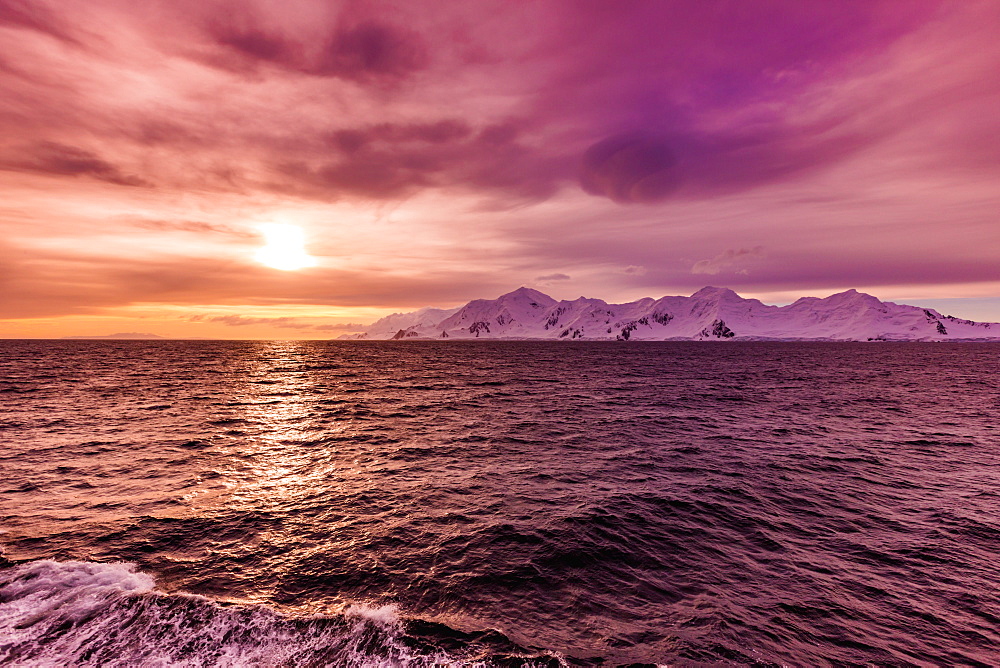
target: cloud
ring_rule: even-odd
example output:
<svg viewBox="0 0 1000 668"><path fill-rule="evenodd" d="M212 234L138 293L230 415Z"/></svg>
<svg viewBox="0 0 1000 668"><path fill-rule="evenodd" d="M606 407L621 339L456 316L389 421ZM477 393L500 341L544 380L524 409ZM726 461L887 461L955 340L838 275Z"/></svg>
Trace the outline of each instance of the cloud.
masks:
<svg viewBox="0 0 1000 668"><path fill-rule="evenodd" d="M266 325L274 327L282 327L296 329L310 328L310 325L303 325L297 318L291 317L247 317L238 315L216 316L195 315L188 318L190 322L211 322L224 324L230 326L243 326Z"/></svg>
<svg viewBox="0 0 1000 668"><path fill-rule="evenodd" d="M680 178L675 169L676 161L666 143L653 137L640 134L631 133L607 138L591 146L583 155L580 179L582 189L591 194L607 197L619 203L654 202L662 199L677 187Z"/></svg>
<svg viewBox="0 0 1000 668"><path fill-rule="evenodd" d="M31 2L27 0L0 0L0 26L6 25L33 30L76 45L77 42L58 18L46 7L38 2Z"/></svg>
<svg viewBox="0 0 1000 668"><path fill-rule="evenodd" d="M402 145L410 143L440 145L458 142L464 140L472 134L472 129L466 121L453 118L447 118L431 122L401 123L381 123L364 127L331 132L331 143L346 154L353 154L375 142L381 142L387 145ZM508 141L514 138L509 136Z"/></svg>
<svg viewBox="0 0 1000 668"><path fill-rule="evenodd" d="M324 135L320 144L310 145L304 153L311 159L290 160L276 165L282 187L317 198L337 198L351 195L374 199L402 198L423 190L447 189L478 193L497 193L519 200L537 201L550 197L567 178L560 171L552 172L550 163L540 162L531 149L518 142L517 123L488 124L478 128L463 120L444 118L412 123L383 123L335 130Z"/></svg>
<svg viewBox="0 0 1000 668"><path fill-rule="evenodd" d="M51 141L44 141L22 147L14 155L0 159L0 169L33 172L56 176L87 176L116 185L137 187L152 185L140 177L123 172L120 168L88 150Z"/></svg>
<svg viewBox="0 0 1000 668"><path fill-rule="evenodd" d="M554 273L536 277L535 281L542 282L565 281L572 279L569 275L562 273Z"/></svg>
<svg viewBox="0 0 1000 668"><path fill-rule="evenodd" d="M188 322L220 323L229 326L237 327L250 326L266 326L302 330L329 331L357 331L365 328L364 324L350 323L335 323L319 324L304 322L300 318L291 316L281 317L255 317L236 315L214 316L203 314L188 317Z"/></svg>
<svg viewBox="0 0 1000 668"><path fill-rule="evenodd" d="M892 68L891 47L934 16L936 2L913 2L900 12L898 3L876 1L822 6L780 0L762 5L717 2L616 4L615 10L581 12L563 44L567 59L575 58L576 65L545 89L543 107L562 117L575 116L586 144L581 151L580 185L585 192L623 204L661 203L670 199L703 199L720 193L743 192L837 166L897 133L899 125L879 116L882 109L898 109L899 99L881 97L855 84L873 71ZM586 29L592 39L577 41Z"/></svg>
<svg viewBox="0 0 1000 668"><path fill-rule="evenodd" d="M229 26L219 26L215 36L219 44L231 48L252 60L289 64L293 63L298 57L299 49L279 36L266 33L263 29L249 26L241 29L229 24Z"/></svg>
<svg viewBox="0 0 1000 668"><path fill-rule="evenodd" d="M691 270L691 274L717 275L721 273L732 273L744 275L749 275L748 265L763 258L765 253L762 246L756 246L750 249L742 248L737 250L729 249L710 259L701 260L695 263Z"/></svg>
<svg viewBox="0 0 1000 668"><path fill-rule="evenodd" d="M346 23L340 18L325 26L322 21L318 35L308 42L281 34L272 23L244 5L243 7L229 7L227 13L214 16L208 21L207 32L216 44L242 59L244 66L266 63L304 74L348 80L363 84L392 85L427 67L428 53L423 40L416 32L382 20L368 19ZM233 70L234 62L230 59L207 59L210 63Z"/></svg>
<svg viewBox="0 0 1000 668"><path fill-rule="evenodd" d="M334 324L327 324L315 325L311 328L318 331L357 331L365 329L367 325L356 323L336 323Z"/></svg>
<svg viewBox="0 0 1000 668"><path fill-rule="evenodd" d="M212 234L223 235L243 239L257 239L259 235L228 225L192 220L171 220L149 219L139 218L125 221L138 228L149 230L169 232L186 232L198 234Z"/></svg>
<svg viewBox="0 0 1000 668"><path fill-rule="evenodd" d="M14 137L36 122L38 140L64 147L62 157L20 161L21 168L65 176L67 169L120 185L151 184L331 200L358 197L373 200L397 200L440 188L479 196L495 209L546 200L574 181L587 193L623 204L654 204L747 190L837 164L883 138L886 124L874 129L857 122L848 99L819 105L811 94L827 70L859 51L881 47L916 23L917 10L886 12L877 1L868 8L801 8L790 2L754 11L734 7L722 41L717 7L635 3L609 8L488 11L488 4L430 12L419 4L395 6L391 12L360 5L332 5L306 0L279 7L266 3L160 3L147 16L98 0L104 20L118 20L122 42L94 43L95 18L69 7L64 17L106 55L69 59L38 44L12 63L32 81L48 82L4 90L16 106L45 112L1 127ZM52 26L52 16L31 18L31 4L2 0L12 20ZM134 104L115 92L121 74L136 77ZM177 66L139 72L136 63L161 61L167 54ZM100 139L100 155L75 142L73 135ZM136 58L134 42L148 43L150 49ZM157 148L156 158L139 159L149 145ZM206 92L229 90L224 99ZM419 75L420 85L401 85Z"/></svg>
<svg viewBox="0 0 1000 668"><path fill-rule="evenodd" d="M427 55L423 44L416 33L385 23L374 21L366 21L350 28L337 30L331 37L313 71L324 76L332 76L359 81L392 80L403 78L423 68L427 62Z"/></svg>
<svg viewBox="0 0 1000 668"><path fill-rule="evenodd" d="M773 183L785 181L813 170L833 167L884 138L879 132L860 127L846 116L825 118L804 123L793 121L774 114L772 109L769 118L759 118L747 128L738 126L714 128L709 132L694 125L680 132L669 133L665 130L659 135L633 132L611 136L595 143L584 154L581 162L580 185L589 194L608 198L620 204L659 203L672 196L681 199L703 199L714 194L746 191Z"/></svg>
<svg viewBox="0 0 1000 668"><path fill-rule="evenodd" d="M986 1L947 8L926 0L832 3L772 2L467 3L149 0L141 9L117 0L74 2L0 0L0 183L0 222L5 228L2 304L5 314L80 313L137 304L224 305L252 318L258 305L291 304L412 307L455 303L508 290L525 276L552 276L553 267L572 267L574 284L591 294L685 286L717 271L733 284L814 287L994 280L1000 129L997 113L1000 5ZM246 262L253 224L284 215L305 228L329 262L320 270L281 276ZM752 256L759 242L778 263Z"/></svg>

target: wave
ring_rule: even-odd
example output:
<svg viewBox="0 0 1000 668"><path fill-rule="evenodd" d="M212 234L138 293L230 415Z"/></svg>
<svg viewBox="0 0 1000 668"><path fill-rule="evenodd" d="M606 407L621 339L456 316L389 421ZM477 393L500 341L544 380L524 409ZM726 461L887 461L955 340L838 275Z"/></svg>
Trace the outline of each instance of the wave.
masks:
<svg viewBox="0 0 1000 668"><path fill-rule="evenodd" d="M154 578L137 570L134 564L39 560L0 570L0 664L37 668L53 666L149 667L182 666L191 668L261 666L416 667L473 666L566 666L560 658L543 655L530 656L499 633L466 634L432 622L402 619L391 606L375 607L352 605L336 615L287 616L265 606L225 605L202 596L156 591ZM440 648L442 639L449 649Z"/></svg>

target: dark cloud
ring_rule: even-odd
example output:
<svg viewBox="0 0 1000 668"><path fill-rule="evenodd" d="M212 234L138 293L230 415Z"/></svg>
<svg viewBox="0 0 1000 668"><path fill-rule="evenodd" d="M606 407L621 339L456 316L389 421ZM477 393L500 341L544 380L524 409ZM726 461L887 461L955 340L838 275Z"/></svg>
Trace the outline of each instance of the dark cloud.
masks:
<svg viewBox="0 0 1000 668"><path fill-rule="evenodd" d="M370 140L370 133L363 130L355 129L336 130L330 134L329 139L331 146L343 153L350 155L355 153L367 145Z"/></svg>
<svg viewBox="0 0 1000 668"><path fill-rule="evenodd" d="M59 176L87 176L117 185L128 186L150 186L148 182L137 176L126 173L113 164L103 159L91 151L55 142L44 141L22 148L17 155L0 160L0 169L33 172Z"/></svg>
<svg viewBox="0 0 1000 668"><path fill-rule="evenodd" d="M32 30L55 37L63 41L76 44L76 40L52 11L41 2L26 0L0 0L0 25L12 26Z"/></svg>
<svg viewBox="0 0 1000 668"><path fill-rule="evenodd" d="M604 196L621 203L653 202L661 199L677 188L680 179L675 168L676 160L665 142L655 137L636 133L608 137L592 146L583 154L580 179L583 189L590 194Z"/></svg>
<svg viewBox="0 0 1000 668"><path fill-rule="evenodd" d="M383 123L356 128L338 130L329 134L329 142L332 147L346 154L353 154L364 148L379 143L384 147L409 144L452 144L466 139L473 132L468 123L455 119L443 119L434 122L416 123Z"/></svg>
<svg viewBox="0 0 1000 668"><path fill-rule="evenodd" d="M222 5L224 11L216 10L207 21L206 29L209 37L216 45L222 47L222 56L199 54L199 58L214 66L229 70L241 71L252 70L262 63L269 63L286 69L303 71L306 67L303 42L278 33L273 24L256 12L250 3L238 5Z"/></svg>
<svg viewBox="0 0 1000 668"><path fill-rule="evenodd" d="M580 184L585 192L624 204L659 202L669 197L686 198L702 198L710 194L743 191L834 166L885 138L881 131L856 127L845 117L827 118L809 125L797 126L780 117L758 120L756 128L727 127L708 133L693 127L682 132L675 130L658 134L638 132L615 135L597 142L585 152L581 161Z"/></svg>
<svg viewBox="0 0 1000 668"><path fill-rule="evenodd" d="M321 188L324 193L334 196L353 195L374 199L395 198L405 196L420 188L430 186L433 180L435 157L434 153L414 152L404 155L387 152L373 152L347 160L331 161L315 170L303 165L290 165L286 175L305 178Z"/></svg>
<svg viewBox="0 0 1000 668"><path fill-rule="evenodd" d="M394 141L420 141L435 144L444 144L463 140L471 134L471 129L467 122L454 119L446 119L435 122L402 125L396 124L384 124L375 126L375 132L383 138Z"/></svg>
<svg viewBox="0 0 1000 668"><path fill-rule="evenodd" d="M398 80L424 68L429 60L424 44L416 33L385 23L374 21L367 21L349 28L337 30L330 38L318 61L312 69L313 73L364 82L376 80Z"/></svg>
<svg viewBox="0 0 1000 668"><path fill-rule="evenodd" d="M281 178L276 187L306 194L301 188L311 188L311 196L336 198L347 194L376 199L400 198L424 188L449 188L502 193L520 200L536 201L549 197L561 183L569 181L571 159L559 160L546 159L517 141L519 130L516 123L492 124L478 130L466 121L448 118L434 121L409 123L383 123L337 130L329 133L317 144L301 146L300 152L316 158L281 163L275 167Z"/></svg>
<svg viewBox="0 0 1000 668"><path fill-rule="evenodd" d="M519 134L520 130L517 124L511 120L507 122L488 125L481 130L478 136L479 143L484 146L503 145L513 143Z"/></svg>
<svg viewBox="0 0 1000 668"><path fill-rule="evenodd" d="M349 80L365 84L394 84L425 68L429 61L428 50L418 33L383 21L366 20L350 25L336 25L318 38L319 49L300 35L293 39L280 34L272 25L244 6L209 21L207 28L209 35L217 44L243 59L246 64L268 63L306 74ZM231 59L209 60L213 63L229 69L238 69Z"/></svg>
<svg viewBox="0 0 1000 668"><path fill-rule="evenodd" d="M850 124L849 119L833 117L805 126L797 126L780 119L772 119L759 129L745 130L739 128L708 135L694 135L687 142L685 149L686 180L690 183L689 195L696 196L714 192L735 192L797 177L812 171L830 168L885 138L886 128L860 128Z"/></svg>
<svg viewBox="0 0 1000 668"><path fill-rule="evenodd" d="M560 281L572 280L569 275L562 273L553 273L545 275L539 276L534 280L541 282Z"/></svg>
<svg viewBox="0 0 1000 668"><path fill-rule="evenodd" d="M898 128L919 118L882 119L875 110L896 104L890 97L860 101L857 88L837 90L842 78L870 74L863 70L887 66L886 60L875 64L895 41L918 27L937 10L937 0L915 0L904 7L892 2L818 4L779 0L762 4L708 0L693 3L641 2L595 6L578 13L562 37L567 71L539 93L538 116L575 117L588 126L589 147L581 147L582 164L580 182L586 192L622 203L655 202L669 197L696 198L749 189L838 164L895 133Z"/></svg>
<svg viewBox="0 0 1000 668"><path fill-rule="evenodd" d="M272 62L294 62L294 57L297 53L293 46L279 37L267 34L261 30L255 29L250 29L245 31L230 31L222 32L218 37L220 43L233 48L239 52L254 59Z"/></svg>

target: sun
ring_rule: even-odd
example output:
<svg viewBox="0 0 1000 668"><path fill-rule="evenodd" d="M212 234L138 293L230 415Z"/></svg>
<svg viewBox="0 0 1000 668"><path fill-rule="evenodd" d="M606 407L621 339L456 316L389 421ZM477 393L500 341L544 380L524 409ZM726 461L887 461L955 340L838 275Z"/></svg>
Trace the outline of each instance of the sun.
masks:
<svg viewBox="0 0 1000 668"><path fill-rule="evenodd" d="M289 224L277 223L260 224L260 229L265 238L265 244L255 255L255 259L262 264L272 268L286 271L297 270L317 265L317 259L306 252L305 247L305 235L301 227Z"/></svg>

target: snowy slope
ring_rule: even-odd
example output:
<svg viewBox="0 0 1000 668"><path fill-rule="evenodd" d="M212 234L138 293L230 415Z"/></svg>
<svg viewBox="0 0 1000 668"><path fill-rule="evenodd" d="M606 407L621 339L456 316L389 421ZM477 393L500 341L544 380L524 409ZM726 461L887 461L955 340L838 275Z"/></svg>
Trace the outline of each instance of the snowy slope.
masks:
<svg viewBox="0 0 1000 668"><path fill-rule="evenodd" d="M376 322L363 333L349 338L384 339L425 338L448 339L487 338L491 339L684 340L777 339L788 340L935 340L1000 339L1000 324L974 322L942 315L934 310L882 301L853 289L824 298L806 297L784 307L766 305L755 299L745 299L727 288L705 287L689 297L669 296L655 300L650 297L624 304L611 304L592 298L558 301L536 290L523 287L493 300L479 299L457 308L446 310L429 308L406 314L393 314Z"/></svg>
<svg viewBox="0 0 1000 668"><path fill-rule="evenodd" d="M400 330L407 330L417 327L422 327L424 323L439 322L458 311L460 307L449 309L424 308L414 312L406 313L396 313L380 319L365 330L366 335L362 338L381 339L389 339ZM344 338L357 338L355 337L340 337Z"/></svg>

